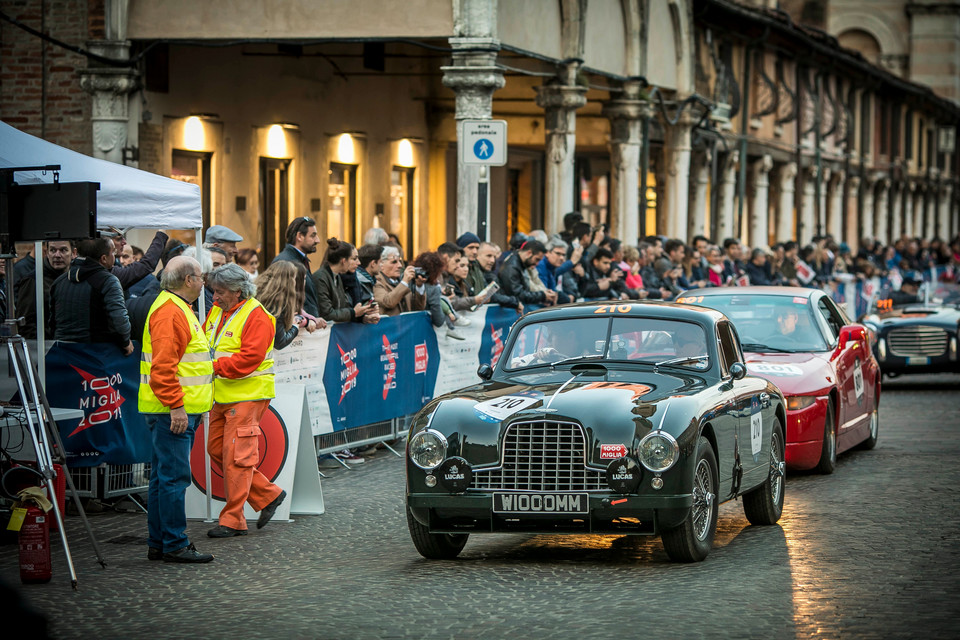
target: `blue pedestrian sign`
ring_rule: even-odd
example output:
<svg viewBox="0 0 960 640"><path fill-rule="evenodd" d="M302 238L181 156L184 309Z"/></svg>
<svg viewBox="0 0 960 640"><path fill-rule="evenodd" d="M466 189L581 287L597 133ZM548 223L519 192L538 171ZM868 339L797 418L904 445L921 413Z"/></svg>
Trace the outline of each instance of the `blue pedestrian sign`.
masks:
<svg viewBox="0 0 960 640"><path fill-rule="evenodd" d="M501 166L507 163L507 130L506 121L500 120L465 120L460 123L459 133L461 161L465 164Z"/></svg>
<svg viewBox="0 0 960 640"><path fill-rule="evenodd" d="M480 159L489 159L493 152L494 147L492 141L486 138L481 138L475 142L473 151L475 156Z"/></svg>

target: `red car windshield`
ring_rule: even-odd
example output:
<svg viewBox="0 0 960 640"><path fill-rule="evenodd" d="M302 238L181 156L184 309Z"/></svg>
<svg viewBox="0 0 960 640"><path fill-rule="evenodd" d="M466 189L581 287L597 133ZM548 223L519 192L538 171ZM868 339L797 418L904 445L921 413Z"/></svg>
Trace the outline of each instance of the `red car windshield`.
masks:
<svg viewBox="0 0 960 640"><path fill-rule="evenodd" d="M805 297L785 295L732 294L704 296L702 301L697 304L721 311L733 322L739 335L744 351L750 352L777 351L798 352L827 350L828 346L814 315L809 299Z"/></svg>

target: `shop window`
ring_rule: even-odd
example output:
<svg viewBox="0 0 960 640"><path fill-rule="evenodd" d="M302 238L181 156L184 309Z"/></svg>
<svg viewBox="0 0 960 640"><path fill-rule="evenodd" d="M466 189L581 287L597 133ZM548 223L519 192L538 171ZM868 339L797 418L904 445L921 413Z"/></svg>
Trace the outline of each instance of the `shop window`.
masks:
<svg viewBox="0 0 960 640"><path fill-rule="evenodd" d="M414 239L414 176L415 168L394 166L391 172L390 199L390 217L386 230L396 234L401 240L407 260L412 260L415 254Z"/></svg>
<svg viewBox="0 0 960 640"><path fill-rule="evenodd" d="M196 152L177 149L172 149L171 178L199 186L201 193L202 215L204 228L211 226L211 162L212 152Z"/></svg>
<svg viewBox="0 0 960 640"><path fill-rule="evenodd" d="M585 157L578 157L576 161L577 177L577 187L576 208L580 211L584 220L592 225L597 225L609 222L609 177L610 168L608 159Z"/></svg>
<svg viewBox="0 0 960 640"><path fill-rule="evenodd" d="M329 166L327 226L327 237L335 237L339 239L356 245L357 241L356 208L356 165L345 164L333 162Z"/></svg>
<svg viewBox="0 0 960 640"><path fill-rule="evenodd" d="M289 218L289 168L291 160L261 157L260 162L259 198L260 202L259 239L262 250L262 260L264 264L269 264L280 250L280 242Z"/></svg>

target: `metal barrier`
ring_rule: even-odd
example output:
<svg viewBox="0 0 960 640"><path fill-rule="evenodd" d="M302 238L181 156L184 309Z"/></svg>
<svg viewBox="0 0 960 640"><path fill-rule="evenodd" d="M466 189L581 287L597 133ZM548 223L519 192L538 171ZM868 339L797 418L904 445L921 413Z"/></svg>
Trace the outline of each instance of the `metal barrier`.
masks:
<svg viewBox="0 0 960 640"><path fill-rule="evenodd" d="M314 437L317 456L339 451L345 448L359 447L404 438L415 414L409 414L388 420L320 435Z"/></svg>

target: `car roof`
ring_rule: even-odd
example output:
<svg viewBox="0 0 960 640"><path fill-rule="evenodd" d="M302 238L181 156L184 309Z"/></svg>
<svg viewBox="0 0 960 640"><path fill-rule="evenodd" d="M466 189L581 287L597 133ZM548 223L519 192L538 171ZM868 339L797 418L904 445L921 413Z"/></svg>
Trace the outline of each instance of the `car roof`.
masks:
<svg viewBox="0 0 960 640"><path fill-rule="evenodd" d="M597 310L601 307L617 307L629 305L632 310L644 315L671 319L691 321L701 324L712 324L726 319L724 314L715 310L700 306L658 301L591 301L553 307L544 307L524 315L522 319L546 320L548 315L552 319L596 317ZM615 317L620 314L610 314Z"/></svg>
<svg viewBox="0 0 960 640"><path fill-rule="evenodd" d="M744 287L716 287L696 289L685 291L678 297L685 298L696 296L741 295L775 295L811 298L822 292L818 289L814 289L802 287L776 286L746 286Z"/></svg>

